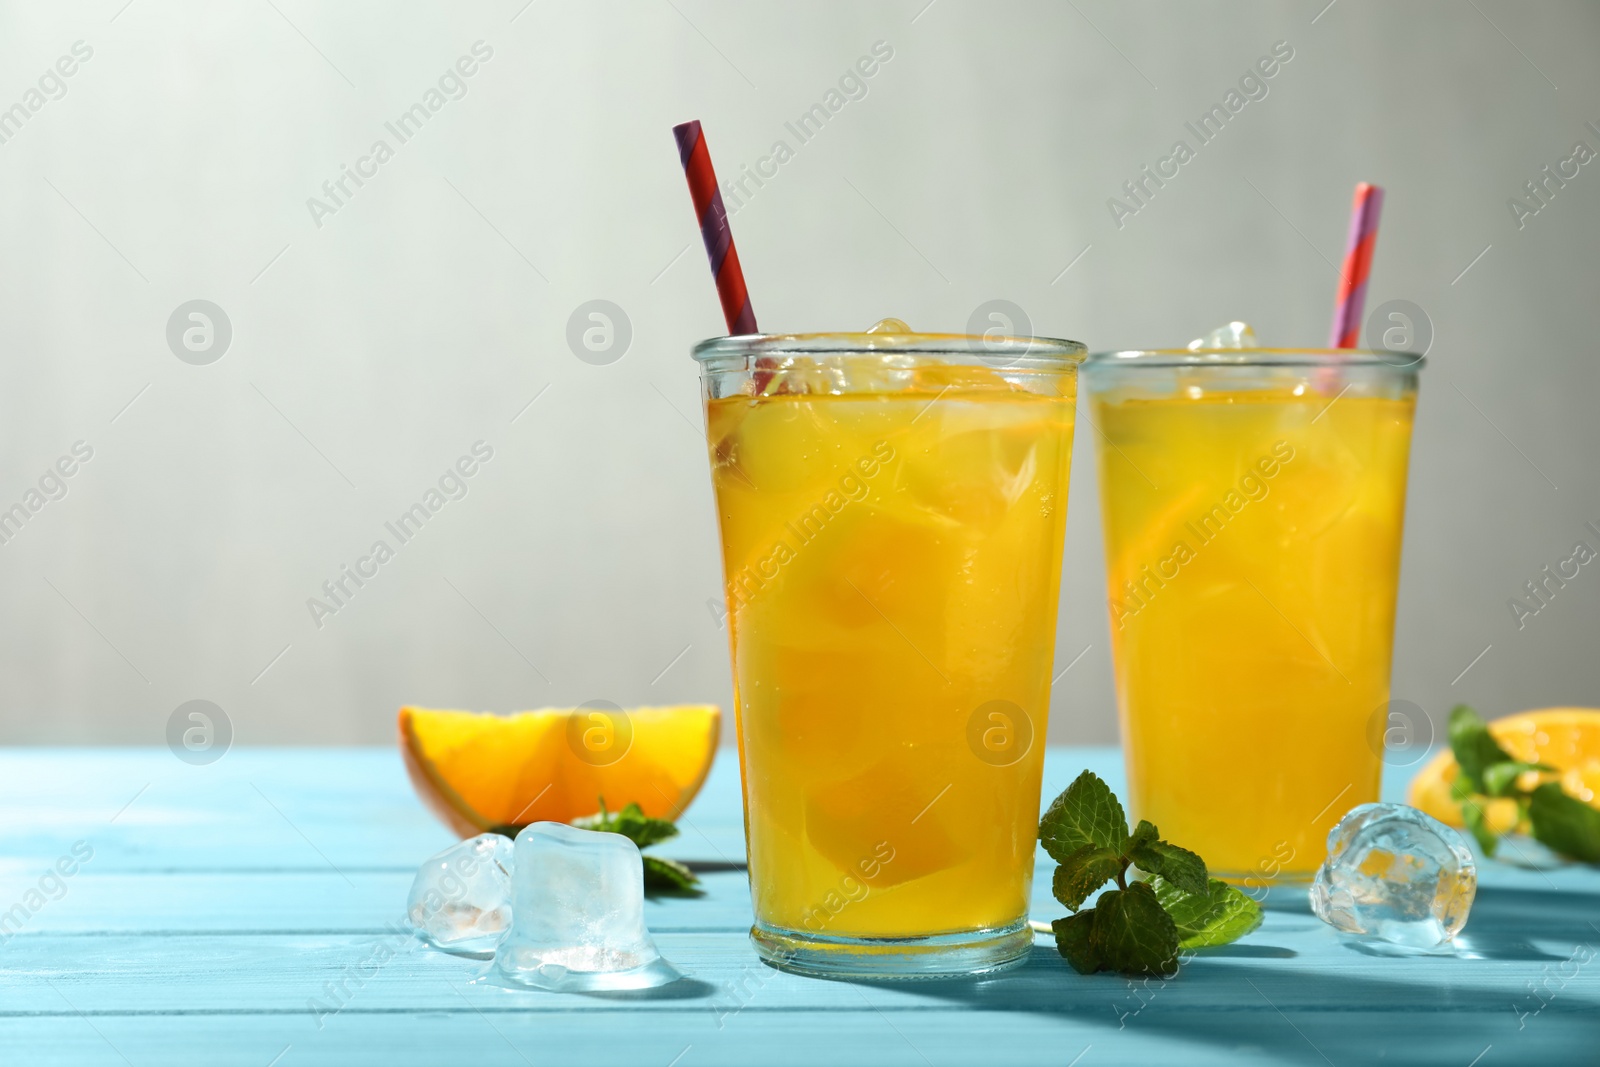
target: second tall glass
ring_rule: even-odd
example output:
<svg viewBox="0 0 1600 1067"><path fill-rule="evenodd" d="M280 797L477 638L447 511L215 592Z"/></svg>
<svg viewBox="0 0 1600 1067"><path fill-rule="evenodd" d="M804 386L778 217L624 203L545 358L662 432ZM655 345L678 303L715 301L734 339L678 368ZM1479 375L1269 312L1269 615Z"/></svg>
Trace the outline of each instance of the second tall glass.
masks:
<svg viewBox="0 0 1600 1067"><path fill-rule="evenodd" d="M1420 356L1348 351L1229 349L1100 353L1091 357L1083 372L1098 436L1113 657L1132 812L1202 855L1218 876L1241 881L1309 878L1322 860L1328 829L1354 805L1378 800L1383 729L1370 730L1375 716L1386 726L1407 467Z"/></svg>

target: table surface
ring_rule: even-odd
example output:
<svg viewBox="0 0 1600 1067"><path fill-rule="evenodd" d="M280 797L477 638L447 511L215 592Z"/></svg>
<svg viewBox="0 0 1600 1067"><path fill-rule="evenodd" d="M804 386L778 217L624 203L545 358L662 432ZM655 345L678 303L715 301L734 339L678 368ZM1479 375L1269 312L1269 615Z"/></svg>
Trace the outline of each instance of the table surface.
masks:
<svg viewBox="0 0 1600 1067"><path fill-rule="evenodd" d="M1195 957L1172 982L1133 983L1116 976L1076 976L1042 937L1026 965L988 980L887 984L820 981L779 973L759 964L751 949L736 757L724 749L706 787L661 853L710 865L703 898L650 900L646 917L665 955L689 977L650 994L570 995L515 991L475 982L485 964L425 949L402 928L405 895L417 864L453 839L417 803L395 752L382 749L236 749L211 766L188 767L165 750L0 750L0 1063L187 1064L293 1067L310 1064L395 1063L695 1065L769 1063L901 1065L1322 1062L1475 1064L1595 1062L1600 1026L1600 871L1575 866L1540 873L1484 862L1476 905L1457 957L1396 959L1366 954L1318 922L1298 899L1270 905L1264 926L1244 942ZM1114 749L1051 749L1047 758L1047 798L1088 765L1119 789L1121 764ZM1049 896L1049 860L1042 855L1033 916L1047 919L1062 913ZM1387 784L1398 795L1405 770Z"/></svg>

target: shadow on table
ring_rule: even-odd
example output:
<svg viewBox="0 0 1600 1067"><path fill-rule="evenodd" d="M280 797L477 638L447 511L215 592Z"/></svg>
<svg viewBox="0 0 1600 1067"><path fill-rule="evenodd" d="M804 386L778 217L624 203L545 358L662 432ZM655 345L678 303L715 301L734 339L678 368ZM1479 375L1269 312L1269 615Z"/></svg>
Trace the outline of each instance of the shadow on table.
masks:
<svg viewBox="0 0 1600 1067"><path fill-rule="evenodd" d="M666 985L648 989L638 990L594 991L582 995L592 999L621 1002L709 999L719 992L719 986L697 979L685 977Z"/></svg>
<svg viewBox="0 0 1600 1067"><path fill-rule="evenodd" d="M1277 959L1288 959L1297 957L1298 953L1291 949L1279 946L1247 943L1235 943L1207 950L1207 958Z"/></svg>
<svg viewBox="0 0 1600 1067"><path fill-rule="evenodd" d="M1573 946L1600 941L1600 894L1573 891L1480 886L1465 929L1456 939L1465 954L1491 959L1563 961L1570 957ZM1554 952L1539 948L1536 941L1553 944Z"/></svg>
<svg viewBox="0 0 1600 1067"><path fill-rule="evenodd" d="M1050 946L1039 944L1025 965L988 979L917 983L914 991L970 1010L1022 1012L1059 1017L1116 1033L1125 1030L1308 1062L1364 1062L1384 1054L1399 1054L1406 1063L1440 1063L1460 1067L1493 1044L1518 1060L1570 1056L1574 1063L1592 1056L1595 1014L1600 1010L1592 979L1565 966L1579 947L1600 941L1600 893L1481 887L1461 955L1433 967L1427 959L1385 960L1344 954L1355 946L1344 944L1317 967L1277 962L1297 957L1288 947L1247 942L1194 956L1175 980L1130 980L1114 975L1077 976ZM1496 966L1498 960L1543 961L1539 968Z"/></svg>
<svg viewBox="0 0 1600 1067"><path fill-rule="evenodd" d="M1556 962L1568 961L1576 947L1600 939L1600 928L1591 917L1600 915L1600 895L1560 890L1546 891L1522 888L1480 887L1465 929L1455 940L1452 955L1464 959L1483 959ZM1366 945L1350 942L1348 948L1376 958L1415 954L1390 950L1381 945ZM1553 946L1555 951L1540 947L1538 941Z"/></svg>
<svg viewBox="0 0 1600 1067"><path fill-rule="evenodd" d="M969 1010L1019 1012L1050 1016L1107 1031L1094 1041L1111 1053L1120 1034L1195 1042L1295 1062L1344 1064L1398 1056L1397 1062L1462 1067L1491 1044L1517 1053L1517 1061L1580 1062L1592 1054L1595 1016L1600 1000L1558 988L1541 1000L1530 993L1527 973L1503 974L1464 985L1459 963L1449 975L1431 978L1412 969L1407 977L1352 974L1349 969L1308 971L1276 963L1270 954L1290 951L1261 945L1253 956L1208 954L1191 962L1175 980L1130 980L1114 975L1077 976L1051 947L1039 945L1024 966L985 980L917 983L915 991ZM1386 964L1373 960L1364 967L1379 972ZM882 983L858 983L882 989Z"/></svg>
<svg viewBox="0 0 1600 1067"><path fill-rule="evenodd" d="M1458 958L1534 961L1557 961L1569 958L1573 946L1600 940L1600 894L1566 890L1479 886L1466 928L1456 940ZM1304 889L1290 886L1291 892L1273 892L1259 902L1266 911L1309 916L1312 912ZM1348 949L1375 957L1391 957L1398 954L1348 941ZM1543 950L1536 941L1556 946L1558 951ZM1222 954L1218 949L1208 954Z"/></svg>

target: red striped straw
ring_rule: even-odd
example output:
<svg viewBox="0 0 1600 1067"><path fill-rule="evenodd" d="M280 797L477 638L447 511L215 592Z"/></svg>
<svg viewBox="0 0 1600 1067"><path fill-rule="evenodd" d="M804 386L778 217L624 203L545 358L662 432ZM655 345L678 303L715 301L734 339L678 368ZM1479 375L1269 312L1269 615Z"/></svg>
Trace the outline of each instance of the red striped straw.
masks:
<svg viewBox="0 0 1600 1067"><path fill-rule="evenodd" d="M1346 251L1338 288L1335 312L1329 343L1332 348L1356 348L1359 344L1367 285L1384 194L1382 188L1362 181L1355 189Z"/></svg>
<svg viewBox="0 0 1600 1067"><path fill-rule="evenodd" d="M700 122L696 120L676 125L673 129L727 326L731 335L756 334L758 330L724 206Z"/></svg>

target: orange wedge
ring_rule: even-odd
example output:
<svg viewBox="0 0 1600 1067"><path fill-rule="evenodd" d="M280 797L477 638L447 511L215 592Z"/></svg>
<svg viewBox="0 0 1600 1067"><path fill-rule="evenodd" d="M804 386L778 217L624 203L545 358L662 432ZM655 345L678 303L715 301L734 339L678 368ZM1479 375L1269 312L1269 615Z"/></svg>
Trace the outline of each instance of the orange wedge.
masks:
<svg viewBox="0 0 1600 1067"><path fill-rule="evenodd" d="M699 791L715 757L720 734L720 708L707 704L625 709L597 704L571 709L546 708L507 716L463 711L401 707L398 719L400 745L412 783L432 812L463 837L495 829L514 830L537 821L566 821L597 812L602 798L610 811L635 802L648 816L676 819Z"/></svg>
<svg viewBox="0 0 1600 1067"><path fill-rule="evenodd" d="M1556 768L1564 791L1600 809L1600 709L1550 708L1525 712L1488 722L1490 733L1513 758L1528 762L1541 762ZM1462 826L1460 807L1449 794L1458 770L1453 755L1446 749L1426 764L1412 781L1409 791L1409 804L1451 825ZM1485 804L1485 814L1492 830L1500 834L1512 831L1518 819L1515 800L1496 799Z"/></svg>

